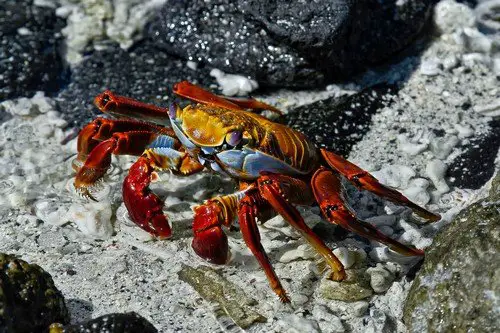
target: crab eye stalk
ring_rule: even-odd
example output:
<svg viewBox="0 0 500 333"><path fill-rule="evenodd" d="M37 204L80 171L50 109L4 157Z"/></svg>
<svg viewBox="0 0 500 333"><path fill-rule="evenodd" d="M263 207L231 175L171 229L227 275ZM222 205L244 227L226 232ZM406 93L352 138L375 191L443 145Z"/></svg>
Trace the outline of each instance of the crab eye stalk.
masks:
<svg viewBox="0 0 500 333"><path fill-rule="evenodd" d="M242 132L240 131L233 131L227 134L225 139L226 143L233 147L238 145L241 141L243 137Z"/></svg>
<svg viewBox="0 0 500 333"><path fill-rule="evenodd" d="M175 103L171 103L168 110L168 114L170 118L174 119L176 118L177 110L177 104Z"/></svg>

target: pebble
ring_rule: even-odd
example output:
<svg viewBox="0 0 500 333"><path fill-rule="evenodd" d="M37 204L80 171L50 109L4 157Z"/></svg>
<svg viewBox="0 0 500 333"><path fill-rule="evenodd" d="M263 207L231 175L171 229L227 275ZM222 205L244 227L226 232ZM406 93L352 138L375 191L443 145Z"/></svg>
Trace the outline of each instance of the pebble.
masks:
<svg viewBox="0 0 500 333"><path fill-rule="evenodd" d="M306 260L310 259L314 259L314 253L307 244L301 244L296 248L285 252L279 259L280 262L286 263L302 259Z"/></svg>
<svg viewBox="0 0 500 333"><path fill-rule="evenodd" d="M422 62L420 69L421 74L428 76L434 76L439 74L441 70L440 68L441 66L440 62L436 59L427 59Z"/></svg>
<svg viewBox="0 0 500 333"><path fill-rule="evenodd" d="M292 333L304 333L302 332L320 333L321 332L317 321L311 319L307 319L298 315L294 314L290 314L279 320L278 323L285 329L281 332Z"/></svg>
<svg viewBox="0 0 500 333"><path fill-rule="evenodd" d="M346 331L342 323L341 319L330 311L325 305L316 304L313 309L312 312L315 318L319 319L319 325L321 329L321 332L326 333L342 333Z"/></svg>
<svg viewBox="0 0 500 333"><path fill-rule="evenodd" d="M485 35L477 30L476 28L471 28L466 27L463 30L465 45L468 51L481 53L488 54L490 53L492 49L493 41Z"/></svg>
<svg viewBox="0 0 500 333"><path fill-rule="evenodd" d="M382 293L388 290L392 284L395 279L395 274L390 271L386 269L383 265L379 263L374 267L367 268L367 272L370 276L370 284L373 290L378 293Z"/></svg>
<svg viewBox="0 0 500 333"><path fill-rule="evenodd" d="M346 270L352 267L356 262L356 251L352 251L344 247L340 247L338 248L337 248L332 251L335 255L341 262Z"/></svg>
<svg viewBox="0 0 500 333"><path fill-rule="evenodd" d="M382 183L387 186L398 188L407 188L410 180L412 178L416 175L415 171L411 168L407 166L401 165L387 165L378 171L372 172L372 175L378 179Z"/></svg>
<svg viewBox="0 0 500 333"><path fill-rule="evenodd" d="M442 194L448 192L450 189L446 182L444 178L447 169L447 165L442 161L438 159L435 159L428 162L426 166L426 174L431 180L438 191L438 192Z"/></svg>
<svg viewBox="0 0 500 333"><path fill-rule="evenodd" d="M428 142L420 143L414 143L409 140L406 136L401 134L402 135L398 135L398 145L399 149L410 156L415 156L426 150L428 146Z"/></svg>
<svg viewBox="0 0 500 333"><path fill-rule="evenodd" d="M500 97L493 102L488 104L476 105L473 107L474 111L484 116L495 117L500 116Z"/></svg>
<svg viewBox="0 0 500 333"><path fill-rule="evenodd" d="M429 181L423 178L416 178L411 180L407 188L402 192L406 197L412 201L420 205L426 205L430 200L430 196L427 190L429 185Z"/></svg>
<svg viewBox="0 0 500 333"><path fill-rule="evenodd" d="M70 206L66 216L67 221L74 222L82 233L100 239L106 239L112 236L114 230L111 221L112 212L110 203L105 201L95 202L83 204L79 204L75 203Z"/></svg>
<svg viewBox="0 0 500 333"><path fill-rule="evenodd" d="M458 137L454 135L449 136L431 139L430 144L430 149L436 158L441 159L445 159L450 154L453 149L460 141Z"/></svg>
<svg viewBox="0 0 500 333"><path fill-rule="evenodd" d="M228 96L245 96L258 88L258 84L256 81L240 75L227 74L218 69L212 69L209 75L214 76L222 91L222 94Z"/></svg>
<svg viewBox="0 0 500 333"><path fill-rule="evenodd" d="M441 1L435 6L434 13L434 22L437 28L443 33L451 33L455 31L464 27L470 27L474 26L475 22L475 16L473 11L467 5L455 2L454 0L444 0L446 1Z"/></svg>

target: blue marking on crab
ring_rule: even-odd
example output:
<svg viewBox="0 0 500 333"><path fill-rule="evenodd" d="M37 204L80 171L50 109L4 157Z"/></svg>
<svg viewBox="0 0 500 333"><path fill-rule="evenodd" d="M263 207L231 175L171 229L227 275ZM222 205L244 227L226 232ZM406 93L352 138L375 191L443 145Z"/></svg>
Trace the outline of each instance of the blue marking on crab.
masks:
<svg viewBox="0 0 500 333"><path fill-rule="evenodd" d="M175 143L175 139L169 136L165 135L160 135L146 147L151 149L154 148L173 148Z"/></svg>
<svg viewBox="0 0 500 333"><path fill-rule="evenodd" d="M306 173L294 168L285 162L257 150L253 150L245 147L241 150L228 150L215 154L222 169L229 174L240 178L255 179L259 177L261 172L265 171L290 175L302 175Z"/></svg>

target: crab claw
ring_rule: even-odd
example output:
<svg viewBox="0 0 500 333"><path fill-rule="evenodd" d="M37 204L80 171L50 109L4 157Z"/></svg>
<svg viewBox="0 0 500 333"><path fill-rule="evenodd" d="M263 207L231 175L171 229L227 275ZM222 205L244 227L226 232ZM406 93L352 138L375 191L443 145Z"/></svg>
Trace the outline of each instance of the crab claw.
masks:
<svg viewBox="0 0 500 333"><path fill-rule="evenodd" d="M171 230L167 218L162 211L163 203L149 188L152 176L154 170L149 161L146 157L140 157L131 167L128 175L125 179L123 185L123 199L130 216L133 221L140 227L146 231L160 238L169 238L171 235Z"/></svg>
<svg viewBox="0 0 500 333"><path fill-rule="evenodd" d="M192 246L194 250L199 256L208 261L215 264L224 264L227 262L229 255L228 239L221 227L221 209L217 203L213 201L197 207L194 209L195 213L193 224L194 237L192 242Z"/></svg>
<svg viewBox="0 0 500 333"><path fill-rule="evenodd" d="M91 194L89 188L91 187L106 174L107 171L111 164L111 156L112 152L116 147L116 140L112 139L103 141L95 147L89 155L84 164L78 171L76 175L74 185L77 190L85 196L95 201L97 201Z"/></svg>

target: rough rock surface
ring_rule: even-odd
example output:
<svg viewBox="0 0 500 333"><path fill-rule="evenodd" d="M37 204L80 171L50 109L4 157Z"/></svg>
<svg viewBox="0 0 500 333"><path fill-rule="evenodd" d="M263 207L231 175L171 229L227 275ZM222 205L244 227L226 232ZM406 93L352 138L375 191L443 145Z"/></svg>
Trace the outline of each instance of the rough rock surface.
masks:
<svg viewBox="0 0 500 333"><path fill-rule="evenodd" d="M104 332L109 333L158 333L157 329L143 317L134 312L109 314L87 321L87 322L74 325L65 326L60 328L60 333L100 333ZM55 331L50 333L59 333L59 330L53 330Z"/></svg>
<svg viewBox="0 0 500 333"><path fill-rule="evenodd" d="M97 51L86 58L73 70L71 82L58 96L58 108L69 122L80 127L98 115L102 115L92 103L95 96L108 88L117 94L139 99L141 101L167 107L169 102L165 100L172 97L171 89L174 83L184 80L209 86L213 81L208 70L201 68L194 70L187 67L185 62L159 51L150 43L141 43L128 52L122 49L118 45L114 44L101 51Z"/></svg>
<svg viewBox="0 0 500 333"><path fill-rule="evenodd" d="M406 1L401 4L391 1L353 1L339 0L334 2L326 1L304 2L242 0L237 2L224 0L183 2L171 0L167 2L157 17L149 27L148 35L160 47L185 59L208 64L228 72L248 75L265 85L296 87L315 87L330 80L346 76L367 66L385 59L408 44L422 28L430 12L432 0L420 1Z"/></svg>
<svg viewBox="0 0 500 333"><path fill-rule="evenodd" d="M498 174L493 181L488 197L474 204L459 214L450 225L435 238L431 247L427 250L425 262L409 292L404 311L404 319L411 332L495 332L500 328L500 320L498 314L498 296L500 292L500 233L500 178Z"/></svg>
<svg viewBox="0 0 500 333"><path fill-rule="evenodd" d="M39 266L35 264L30 264L22 260L8 254L0 253L0 332L4 333L15 332L23 333L36 332L41 332L47 329L49 325L55 322L60 322L65 323L69 322L69 314L63 297L61 293L55 286L51 276Z"/></svg>
<svg viewBox="0 0 500 333"><path fill-rule="evenodd" d="M369 129L372 115L385 106L389 106L391 101L391 94L397 91L396 85L387 85L383 84L368 88L358 93L352 95L339 98L333 97L303 106L291 109L284 117L283 121L287 125L301 131L313 139L318 146L335 152L343 156L347 156L354 144L360 140Z"/></svg>
<svg viewBox="0 0 500 333"><path fill-rule="evenodd" d="M64 25L64 21L56 16L54 9L40 7L33 5L33 0L3 0L0 9L0 100L22 96L28 97L41 90L52 94L58 90L63 80L63 64L59 49L61 45L60 30Z"/></svg>

